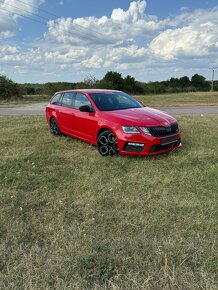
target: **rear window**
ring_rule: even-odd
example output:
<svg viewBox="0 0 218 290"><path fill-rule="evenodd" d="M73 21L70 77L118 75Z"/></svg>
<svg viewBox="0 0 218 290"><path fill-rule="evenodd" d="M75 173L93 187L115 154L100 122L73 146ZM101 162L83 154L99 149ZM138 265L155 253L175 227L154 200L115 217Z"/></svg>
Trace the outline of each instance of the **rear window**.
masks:
<svg viewBox="0 0 218 290"><path fill-rule="evenodd" d="M60 105L61 94L59 93L57 94L55 94L51 100L50 104L51 103L53 105Z"/></svg>

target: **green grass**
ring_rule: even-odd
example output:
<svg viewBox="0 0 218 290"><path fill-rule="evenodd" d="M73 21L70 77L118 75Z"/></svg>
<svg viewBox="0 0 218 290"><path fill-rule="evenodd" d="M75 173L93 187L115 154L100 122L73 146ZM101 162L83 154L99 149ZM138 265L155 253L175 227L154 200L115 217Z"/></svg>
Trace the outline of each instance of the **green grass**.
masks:
<svg viewBox="0 0 218 290"><path fill-rule="evenodd" d="M193 93L177 93L173 94L151 95L145 95L135 96L136 98L140 100L147 106L155 106L157 107L162 106L166 106L201 105L218 105L218 92L197 92ZM15 105L28 104L40 102L48 102L50 98L50 96L42 96L39 95L35 96L24 96L23 99L17 100L13 100L9 101L5 100L0 100L0 105Z"/></svg>
<svg viewBox="0 0 218 290"><path fill-rule="evenodd" d="M217 253L217 200L218 178L217 142L218 116L210 116L201 117L178 117L182 129L183 149L153 158L144 158L122 157L115 159L101 157L93 146L68 137L55 138L51 135L43 117L0 117L0 208L0 289L58 289L178 289L217 289L218 258Z"/></svg>
<svg viewBox="0 0 218 290"><path fill-rule="evenodd" d="M196 92L192 93L181 93L169 94L155 95L135 96L140 100L147 106L170 106L199 105L218 105L218 92Z"/></svg>
<svg viewBox="0 0 218 290"><path fill-rule="evenodd" d="M47 102L49 101L51 97L46 95L24 95L22 99L15 99L13 98L9 100L7 99L0 99L0 105L16 105L29 104L41 102Z"/></svg>

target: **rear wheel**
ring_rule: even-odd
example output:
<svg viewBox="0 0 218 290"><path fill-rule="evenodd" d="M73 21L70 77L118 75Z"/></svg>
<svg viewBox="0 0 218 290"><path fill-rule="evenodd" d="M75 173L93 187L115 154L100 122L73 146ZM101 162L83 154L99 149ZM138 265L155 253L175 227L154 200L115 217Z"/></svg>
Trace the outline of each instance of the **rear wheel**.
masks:
<svg viewBox="0 0 218 290"><path fill-rule="evenodd" d="M52 134L56 136L60 136L61 134L58 124L55 118L51 118L50 121L50 129Z"/></svg>
<svg viewBox="0 0 218 290"><path fill-rule="evenodd" d="M99 135L97 145L99 153L103 156L118 157L119 155L118 143L114 134L109 130L106 130Z"/></svg>

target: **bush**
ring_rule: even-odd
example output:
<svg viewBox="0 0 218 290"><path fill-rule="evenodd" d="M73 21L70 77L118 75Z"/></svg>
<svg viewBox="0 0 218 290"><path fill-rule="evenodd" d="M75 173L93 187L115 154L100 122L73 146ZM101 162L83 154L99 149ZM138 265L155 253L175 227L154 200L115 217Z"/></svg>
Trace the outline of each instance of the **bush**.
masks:
<svg viewBox="0 0 218 290"><path fill-rule="evenodd" d="M18 98L22 98L22 89L20 85L7 78L6 76L0 75L0 99L7 99Z"/></svg>
<svg viewBox="0 0 218 290"><path fill-rule="evenodd" d="M68 90L75 89L75 83L59 82L55 82L53 83L49 82L44 85L44 90L47 95L52 95L56 92L64 90Z"/></svg>

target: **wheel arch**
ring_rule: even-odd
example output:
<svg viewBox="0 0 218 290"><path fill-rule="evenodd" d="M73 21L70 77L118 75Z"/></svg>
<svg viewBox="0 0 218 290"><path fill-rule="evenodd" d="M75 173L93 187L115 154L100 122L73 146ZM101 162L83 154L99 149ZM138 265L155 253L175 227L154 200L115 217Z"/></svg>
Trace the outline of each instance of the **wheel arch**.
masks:
<svg viewBox="0 0 218 290"><path fill-rule="evenodd" d="M50 123L51 119L55 119L58 123L57 116L54 112L51 116L50 114L49 121Z"/></svg>
<svg viewBox="0 0 218 290"><path fill-rule="evenodd" d="M98 139L99 135L105 131L109 131L107 130L111 131L117 138L116 132L112 129L109 127L105 126L105 127L100 128L97 133L97 135L96 142Z"/></svg>
<svg viewBox="0 0 218 290"><path fill-rule="evenodd" d="M98 149L99 153L103 156L109 156L114 157L119 155L119 150L117 137L115 131L107 127L103 127L98 131L97 144ZM114 137L109 137L111 135Z"/></svg>

